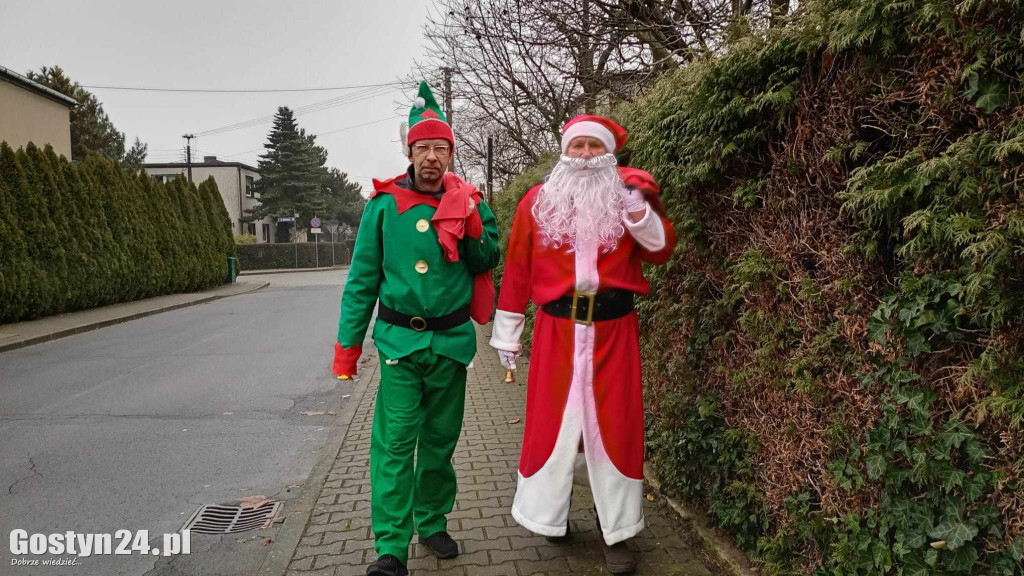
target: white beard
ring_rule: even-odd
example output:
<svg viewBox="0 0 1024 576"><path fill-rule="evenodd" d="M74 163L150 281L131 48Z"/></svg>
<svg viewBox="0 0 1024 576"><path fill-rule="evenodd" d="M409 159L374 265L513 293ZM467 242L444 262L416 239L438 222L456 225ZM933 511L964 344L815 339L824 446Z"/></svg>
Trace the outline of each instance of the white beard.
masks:
<svg viewBox="0 0 1024 576"><path fill-rule="evenodd" d="M572 253L580 245L592 243L598 246L602 252L612 251L625 230L621 220L622 202L620 189L624 186L616 168L616 159L612 153L590 159L574 158L563 155L546 178L532 209L533 218L540 228L545 244L556 248L566 245Z"/></svg>

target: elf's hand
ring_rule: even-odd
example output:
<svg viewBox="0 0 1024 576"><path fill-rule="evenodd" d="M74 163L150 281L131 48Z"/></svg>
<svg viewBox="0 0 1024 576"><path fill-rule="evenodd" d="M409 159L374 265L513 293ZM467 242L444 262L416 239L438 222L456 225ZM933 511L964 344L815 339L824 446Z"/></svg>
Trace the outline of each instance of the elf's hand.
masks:
<svg viewBox="0 0 1024 576"><path fill-rule="evenodd" d="M357 362L361 354L361 344L357 344L351 347L347 348L342 347L340 342L335 342L335 351L332 369L332 374L337 375L339 380L348 380L357 374Z"/></svg>

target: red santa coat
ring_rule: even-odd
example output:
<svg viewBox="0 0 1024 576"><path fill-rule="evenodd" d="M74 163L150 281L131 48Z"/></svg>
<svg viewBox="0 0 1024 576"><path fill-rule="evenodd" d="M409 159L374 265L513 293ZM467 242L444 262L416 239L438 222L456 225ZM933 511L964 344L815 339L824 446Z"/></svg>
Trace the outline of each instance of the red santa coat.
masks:
<svg viewBox="0 0 1024 576"><path fill-rule="evenodd" d="M610 544L630 538L642 529L643 408L637 319L635 311L618 319L583 325L567 319L553 317L537 310L530 367L525 430L513 516L530 531L555 537L565 533L573 468L579 440L583 439L591 485L606 541ZM532 211L540 186L533 188L520 202L513 222L491 344L497 349L518 350L525 308L530 299L539 306L576 291L599 292L622 288L644 296L651 288L640 267L643 262L660 264L669 260L676 241L673 227L665 216L657 197L658 187L650 175L637 169L619 168L623 181L644 191L648 204L646 216L636 224L623 215L623 223L627 230L614 250L603 254L595 245L553 248L544 244Z"/></svg>

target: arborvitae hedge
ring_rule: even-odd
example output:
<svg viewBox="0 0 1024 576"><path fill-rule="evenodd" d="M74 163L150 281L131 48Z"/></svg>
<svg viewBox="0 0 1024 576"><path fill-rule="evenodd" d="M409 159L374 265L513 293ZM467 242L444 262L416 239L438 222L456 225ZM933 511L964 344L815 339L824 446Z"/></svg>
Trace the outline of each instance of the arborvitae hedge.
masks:
<svg viewBox="0 0 1024 576"><path fill-rule="evenodd" d="M200 290L224 283L227 275L227 257L235 252L229 218L212 178L196 187L178 180L164 186L144 174L122 169L116 161L92 156L75 166L49 148L41 149L33 144L14 152L6 143L0 143L0 324L165 294Z"/></svg>
<svg viewBox="0 0 1024 576"><path fill-rule="evenodd" d="M656 271L654 295L643 304L650 456L657 462L663 485L680 496L706 505L771 574L1018 574L1024 549L1024 202L1024 5L1016 1L814 0L803 4L792 24L765 37L749 35L734 40L724 54L665 79L621 116L632 132L629 163L652 171L666 191L666 205L684 238L671 265Z"/></svg>

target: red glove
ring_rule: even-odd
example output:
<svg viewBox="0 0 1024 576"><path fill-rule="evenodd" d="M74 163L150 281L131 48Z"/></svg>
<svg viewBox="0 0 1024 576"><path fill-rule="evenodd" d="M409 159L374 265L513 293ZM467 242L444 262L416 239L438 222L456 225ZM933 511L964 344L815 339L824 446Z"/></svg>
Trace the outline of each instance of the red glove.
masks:
<svg viewBox="0 0 1024 576"><path fill-rule="evenodd" d="M332 370L332 374L340 376L355 376L357 372L357 362L361 354L361 344L357 344L351 347L347 348L342 347L340 342L335 342L335 352Z"/></svg>
<svg viewBox="0 0 1024 576"><path fill-rule="evenodd" d="M467 217L465 223L465 235L472 239L479 239L483 233L482 220L479 211L474 209Z"/></svg>

